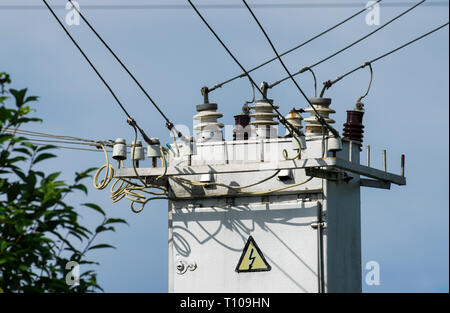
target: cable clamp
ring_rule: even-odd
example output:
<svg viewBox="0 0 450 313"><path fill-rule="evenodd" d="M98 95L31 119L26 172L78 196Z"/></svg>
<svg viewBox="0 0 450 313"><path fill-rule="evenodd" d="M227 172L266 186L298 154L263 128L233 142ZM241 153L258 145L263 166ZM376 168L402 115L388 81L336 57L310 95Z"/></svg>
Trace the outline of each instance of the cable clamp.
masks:
<svg viewBox="0 0 450 313"><path fill-rule="evenodd" d="M330 80L323 82L324 88L328 89L332 86L333 82Z"/></svg>
<svg viewBox="0 0 450 313"><path fill-rule="evenodd" d="M309 68L311 67L302 67L304 68L300 69L299 73L303 73L311 69Z"/></svg>
<svg viewBox="0 0 450 313"><path fill-rule="evenodd" d="M169 131L173 129L174 126L173 123L172 123L169 121L166 122L166 127L167 127Z"/></svg>

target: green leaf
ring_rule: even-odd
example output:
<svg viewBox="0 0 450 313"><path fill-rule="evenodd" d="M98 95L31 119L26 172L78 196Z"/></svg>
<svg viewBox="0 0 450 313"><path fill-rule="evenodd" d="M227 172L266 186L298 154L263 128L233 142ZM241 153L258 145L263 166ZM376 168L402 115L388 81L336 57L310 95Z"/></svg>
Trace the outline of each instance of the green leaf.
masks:
<svg viewBox="0 0 450 313"><path fill-rule="evenodd" d="M17 152L26 154L30 156L32 156L33 153L27 149L25 148L16 148L12 150L15 152Z"/></svg>
<svg viewBox="0 0 450 313"><path fill-rule="evenodd" d="M84 203L81 205L91 208L100 213L104 216L107 214L101 209L101 207L93 203Z"/></svg>
<svg viewBox="0 0 450 313"><path fill-rule="evenodd" d="M80 173L75 173L76 175L75 182L77 182L85 178L90 177L91 177L90 173L98 169L99 168L90 168Z"/></svg>
<svg viewBox="0 0 450 313"><path fill-rule="evenodd" d="M88 194L88 190L87 187L82 184L75 184L77 185L72 185L71 188L74 189L82 190L86 195Z"/></svg>
<svg viewBox="0 0 450 313"><path fill-rule="evenodd" d="M52 158L56 157L56 155L48 153L43 153L39 155L33 160L33 164L35 164L41 161Z"/></svg>
<svg viewBox="0 0 450 313"><path fill-rule="evenodd" d="M104 225L109 224L121 223L125 224L129 225L128 224L124 219L116 218L108 218L104 223Z"/></svg>
<svg viewBox="0 0 450 313"><path fill-rule="evenodd" d="M9 90L10 92L14 97L16 101L16 106L20 109L23 104L25 103L24 98L27 91L26 87L25 89L19 90L11 89Z"/></svg>
<svg viewBox="0 0 450 313"><path fill-rule="evenodd" d="M62 173L60 172L56 172L51 174L47 177L48 180L53 181Z"/></svg>
<svg viewBox="0 0 450 313"><path fill-rule="evenodd" d="M113 246L108 244L99 244L92 246L87 249L90 250L99 249L106 248L110 248L117 249Z"/></svg>
<svg viewBox="0 0 450 313"><path fill-rule="evenodd" d="M98 233L106 231L111 231L115 232L115 228L112 226L106 227L102 225L101 225L96 228L95 232Z"/></svg>
<svg viewBox="0 0 450 313"><path fill-rule="evenodd" d="M42 146L36 149L37 152L41 152L45 150L54 149L58 148L57 147L53 145L44 145L46 146Z"/></svg>

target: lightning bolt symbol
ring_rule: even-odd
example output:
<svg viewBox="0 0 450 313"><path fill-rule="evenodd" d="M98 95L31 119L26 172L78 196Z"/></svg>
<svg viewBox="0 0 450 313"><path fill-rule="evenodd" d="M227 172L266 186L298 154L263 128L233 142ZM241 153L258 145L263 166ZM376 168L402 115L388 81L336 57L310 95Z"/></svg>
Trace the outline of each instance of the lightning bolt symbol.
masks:
<svg viewBox="0 0 450 313"><path fill-rule="evenodd" d="M252 266L256 258L256 256L253 256L254 249L252 247L252 249L250 253L249 260L251 260L251 263L249 265L249 269L252 269Z"/></svg>

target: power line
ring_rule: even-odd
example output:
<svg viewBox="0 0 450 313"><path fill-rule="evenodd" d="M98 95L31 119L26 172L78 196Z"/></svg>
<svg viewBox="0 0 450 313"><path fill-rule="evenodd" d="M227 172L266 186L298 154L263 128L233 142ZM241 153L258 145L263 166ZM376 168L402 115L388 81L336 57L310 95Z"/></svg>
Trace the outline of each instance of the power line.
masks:
<svg viewBox="0 0 450 313"><path fill-rule="evenodd" d="M173 124L163 112L136 78L130 71L127 67L104 40L89 22L80 11L76 5L70 0L69 1L78 13L83 20L88 26L91 30L103 44L116 60L128 74L156 109L165 120L168 129L171 130L174 126ZM182 137L181 133L177 131L178 137Z"/></svg>
<svg viewBox="0 0 450 313"><path fill-rule="evenodd" d="M250 75L233 54L224 43L213 29L202 15L198 10L191 0L187 0L191 6L203 22L222 46L246 75L249 79L251 83L261 94L264 100L268 102L276 113L278 114L277 116L280 121L286 128L290 128L300 136L302 135L300 131L292 126L289 121L287 121L274 105L268 100L265 94L256 84Z"/></svg>
<svg viewBox="0 0 450 313"><path fill-rule="evenodd" d="M341 2L337 3L331 2L325 2L321 3L313 2L308 3L284 3L250 4L250 7L254 9L307 9L330 8L356 8L361 7L361 3L347 2ZM83 10L183 10L192 8L188 5L178 4L127 4L125 5L83 5ZM227 9L244 9L240 4L198 4L196 7L200 9L210 9L214 10ZM38 5L0 5L0 10L35 10L44 9L46 8ZM425 4L424 6L433 8L434 7L443 7L449 5L448 1L435 1ZM403 2L385 2L382 7L405 7L410 4ZM54 9L62 10L66 7L64 5L55 5Z"/></svg>
<svg viewBox="0 0 450 313"><path fill-rule="evenodd" d="M151 142L150 140L143 130L138 126L136 122L126 110L109 85L90 60L87 56L82 49L71 35L52 9L48 4L46 0L42 0L48 9L54 17L60 26L62 27L66 34L77 48L97 75L107 88L122 110L128 118L127 122L131 125L135 125L141 134L144 139L147 143Z"/></svg>
<svg viewBox="0 0 450 313"><path fill-rule="evenodd" d="M313 109L317 120L337 137L339 137L338 132L327 123L319 113L316 108L312 105L309 99L299 85L292 76L292 75L282 60L277 50L266 32L256 16L245 0L242 0L261 30L266 38L280 63L289 76L296 87L306 100Z"/></svg>
<svg viewBox="0 0 450 313"><path fill-rule="evenodd" d="M324 90L329 88L336 83L342 79L355 72L360 69L361 69L382 59L418 41L445 27L449 25L449 22L437 27L426 33L390 51L371 60L367 62L366 62L362 65L357 67L346 73L342 75L337 77L336 79L332 81L328 81L324 82Z"/></svg>
<svg viewBox="0 0 450 313"><path fill-rule="evenodd" d="M303 73L305 68L309 68L311 69L319 65L352 47L358 43L366 39L372 35L379 31L393 22L411 11L418 6L424 3L427 0L422 0L387 22L374 30L374 31L370 32L364 36L353 42L341 49L328 56L313 64L300 70L292 75L294 77L299 74ZM270 85L270 89L271 88L290 78L289 76L277 81Z"/></svg>
<svg viewBox="0 0 450 313"><path fill-rule="evenodd" d="M280 54L282 56L286 55L302 47L320 37L324 35L334 29L342 25L364 12L369 8L382 1L383 0L378 0L366 8L362 9L338 23L322 32L305 41L290 49ZM227 80L216 85L209 89L211 91L217 88L221 88L222 86L231 82L239 78L245 77L246 76L245 72L235 76ZM278 59L275 57L249 70L248 73L250 73Z"/></svg>
<svg viewBox="0 0 450 313"><path fill-rule="evenodd" d="M50 134L32 131L21 129L10 128L6 128L2 130L2 132L11 133L15 133L24 135L28 136L39 137L55 139L67 140L71 140L89 143L94 143L98 141L93 140L76 137L71 136L59 135Z"/></svg>

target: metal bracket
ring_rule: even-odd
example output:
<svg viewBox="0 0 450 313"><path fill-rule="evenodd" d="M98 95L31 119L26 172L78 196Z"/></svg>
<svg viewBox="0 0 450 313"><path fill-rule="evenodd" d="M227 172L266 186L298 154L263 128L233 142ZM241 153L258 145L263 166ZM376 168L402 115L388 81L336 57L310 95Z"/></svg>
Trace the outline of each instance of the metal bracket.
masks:
<svg viewBox="0 0 450 313"><path fill-rule="evenodd" d="M319 223L315 221L316 222L312 222L310 225L313 229L317 229L319 226L319 224L322 229L326 229L327 227L326 223L324 222Z"/></svg>
<svg viewBox="0 0 450 313"><path fill-rule="evenodd" d="M389 190L391 185L391 183L386 181L377 180L369 179L360 179L360 186L367 187L383 189L385 189Z"/></svg>
<svg viewBox="0 0 450 313"><path fill-rule="evenodd" d="M310 176L335 181L344 181L348 183L348 181L352 179L354 177L349 176L346 172L338 171L334 171L317 168L305 168L305 172L307 176Z"/></svg>
<svg viewBox="0 0 450 313"><path fill-rule="evenodd" d="M177 261L176 266L177 274L181 275L185 273L186 273L187 270L194 271L197 267L197 265L195 261L191 262L189 262L178 255L177 256Z"/></svg>

